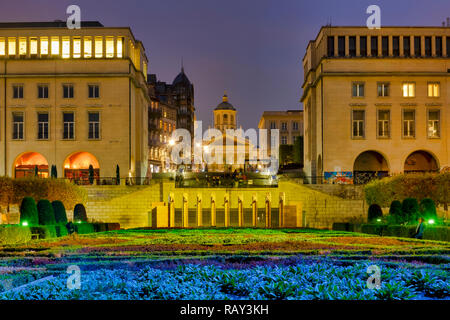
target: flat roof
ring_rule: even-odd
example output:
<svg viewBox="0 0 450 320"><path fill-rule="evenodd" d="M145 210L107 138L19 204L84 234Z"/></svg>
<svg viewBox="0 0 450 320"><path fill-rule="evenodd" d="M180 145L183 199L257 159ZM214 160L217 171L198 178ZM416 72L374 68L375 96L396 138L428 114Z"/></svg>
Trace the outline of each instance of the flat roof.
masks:
<svg viewBox="0 0 450 320"><path fill-rule="evenodd" d="M60 20L57 20L49 22L0 22L0 28L7 29L31 28L67 28L67 22ZM105 27L98 21L81 21L81 27Z"/></svg>

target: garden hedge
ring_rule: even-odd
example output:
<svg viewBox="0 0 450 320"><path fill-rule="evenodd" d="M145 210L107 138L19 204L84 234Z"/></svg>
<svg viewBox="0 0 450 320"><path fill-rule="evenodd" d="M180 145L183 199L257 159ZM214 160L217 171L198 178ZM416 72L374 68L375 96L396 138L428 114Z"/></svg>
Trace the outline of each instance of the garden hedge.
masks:
<svg viewBox="0 0 450 320"><path fill-rule="evenodd" d="M426 220L431 219L437 219L437 213L435 204L433 200L428 198L426 198L422 200L420 204L420 210L421 216L423 216Z"/></svg>
<svg viewBox="0 0 450 320"><path fill-rule="evenodd" d="M83 222L87 222L87 215L86 210L83 204L76 204L74 208L73 214L73 218L74 222L79 222L79 221Z"/></svg>
<svg viewBox="0 0 450 320"><path fill-rule="evenodd" d="M42 199L47 199L50 201L61 200L66 208L73 208L78 203L83 203L87 201L87 193L85 189L61 179L22 178L18 179L14 179L7 177L0 177L0 206L8 206L14 204L20 204L24 197L31 197L38 201Z"/></svg>
<svg viewBox="0 0 450 320"><path fill-rule="evenodd" d="M0 245L13 245L20 244L28 242L32 239L30 227L25 227L18 225L0 225Z"/></svg>
<svg viewBox="0 0 450 320"><path fill-rule="evenodd" d="M48 225L44 226L36 226L30 227L32 235L36 235L39 239L48 239L55 238L58 236L56 228L56 226L52 225Z"/></svg>
<svg viewBox="0 0 450 320"><path fill-rule="evenodd" d="M52 207L53 207L56 224L62 224L64 225L68 223L66 211L64 205L61 201L57 200L52 202Z"/></svg>
<svg viewBox="0 0 450 320"><path fill-rule="evenodd" d="M378 180L374 180L365 186L365 196L369 205L373 204L377 204L383 207L388 207L395 200L403 201L406 198L415 198L420 201L425 198L429 198L439 205L447 205L450 201L450 173L433 174L413 174L399 175Z"/></svg>
<svg viewBox="0 0 450 320"><path fill-rule="evenodd" d="M35 200L31 197L24 197L22 200L20 208L20 224L27 223L29 226L34 225L38 225L39 223L39 219L37 207Z"/></svg>
<svg viewBox="0 0 450 320"><path fill-rule="evenodd" d="M39 219L39 225L54 225L56 224L54 212L53 207L49 201L45 199L41 199L37 204L38 213Z"/></svg>
<svg viewBox="0 0 450 320"><path fill-rule="evenodd" d="M361 226L361 232L363 233L376 235L383 236L398 237L407 238L412 238L415 233L417 226L403 226L397 225L373 224L365 224ZM425 240L450 241L450 228L445 226L434 227L426 226L424 231L423 238Z"/></svg>
<svg viewBox="0 0 450 320"><path fill-rule="evenodd" d="M74 224L75 228L75 232L79 234L87 234L94 233L95 231L94 224L90 223L78 223Z"/></svg>

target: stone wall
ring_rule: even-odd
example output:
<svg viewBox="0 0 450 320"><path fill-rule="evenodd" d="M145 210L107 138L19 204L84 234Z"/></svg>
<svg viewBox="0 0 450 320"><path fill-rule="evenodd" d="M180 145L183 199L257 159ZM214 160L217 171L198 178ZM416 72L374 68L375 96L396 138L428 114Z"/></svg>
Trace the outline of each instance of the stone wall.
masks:
<svg viewBox="0 0 450 320"><path fill-rule="evenodd" d="M170 197L174 199L175 208L182 208L183 198L187 201L189 208L196 208L199 198L203 208L210 208L213 200L216 204L216 208L224 208L225 199L229 199L230 208L237 208L239 198L243 203L244 208L250 208L255 199L259 208L264 208L266 199L270 199L272 208L278 208L280 199L284 196L287 206L291 203L301 203L303 212L302 219L302 226L313 228L331 228L334 222L364 221L366 214L366 206L363 200L344 199L321 192L296 183L281 181L278 188L269 188L265 189L257 188L236 189L216 188L207 189L195 188L175 188L174 182L162 182L147 186L87 186L88 196L87 210L89 219L107 222L119 222L123 228L145 227L151 225L151 211L158 204L162 202L168 203Z"/></svg>

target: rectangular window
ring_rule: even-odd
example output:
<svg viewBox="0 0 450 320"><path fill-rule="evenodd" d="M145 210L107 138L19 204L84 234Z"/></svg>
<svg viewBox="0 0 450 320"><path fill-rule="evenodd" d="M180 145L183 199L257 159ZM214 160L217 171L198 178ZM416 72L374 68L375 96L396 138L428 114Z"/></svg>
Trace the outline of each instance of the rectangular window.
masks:
<svg viewBox="0 0 450 320"><path fill-rule="evenodd" d="M344 57L345 55L345 36L339 36L338 39L338 54L340 57Z"/></svg>
<svg viewBox="0 0 450 320"><path fill-rule="evenodd" d="M298 131L299 129L299 123L297 122L293 122L293 126L292 126L294 131Z"/></svg>
<svg viewBox="0 0 450 320"><path fill-rule="evenodd" d="M371 55L375 57L378 56L378 37L374 36L372 36L371 39Z"/></svg>
<svg viewBox="0 0 450 320"><path fill-rule="evenodd" d="M41 99L45 99L49 98L49 92L48 85L44 84L42 84L37 86L38 90L38 98Z"/></svg>
<svg viewBox="0 0 450 320"><path fill-rule="evenodd" d="M70 37L63 37L62 40L62 58L66 58L64 59L70 58Z"/></svg>
<svg viewBox="0 0 450 320"><path fill-rule="evenodd" d="M414 36L414 54L416 57L420 57L421 55L421 46L422 48L421 42L421 38L420 36L416 36L415 38Z"/></svg>
<svg viewBox="0 0 450 320"><path fill-rule="evenodd" d="M59 37L51 37L51 54L54 55L59 55Z"/></svg>
<svg viewBox="0 0 450 320"><path fill-rule="evenodd" d="M21 84L16 84L12 86L13 90L13 99L23 99L24 95L24 86Z"/></svg>
<svg viewBox="0 0 450 320"><path fill-rule="evenodd" d="M287 145L288 144L287 139L287 137L285 136L281 136L281 145Z"/></svg>
<svg viewBox="0 0 450 320"><path fill-rule="evenodd" d="M360 56L365 57L367 56L367 37L365 36L361 36L360 39Z"/></svg>
<svg viewBox="0 0 450 320"><path fill-rule="evenodd" d="M49 114L47 113L38 113L38 137L36 137L40 140L47 140L49 137Z"/></svg>
<svg viewBox="0 0 450 320"><path fill-rule="evenodd" d="M122 37L118 37L117 40L117 58L122 58L123 56L123 48L124 38Z"/></svg>
<svg viewBox="0 0 450 320"><path fill-rule="evenodd" d="M408 138L414 138L415 136L415 110L404 110L403 113L403 137Z"/></svg>
<svg viewBox="0 0 450 320"><path fill-rule="evenodd" d="M100 97L99 92L99 85L88 85L88 97L91 98L98 98Z"/></svg>
<svg viewBox="0 0 450 320"><path fill-rule="evenodd" d="M403 41L403 54L405 57L409 57L411 56L411 52L410 37L408 36L404 36Z"/></svg>
<svg viewBox="0 0 450 320"><path fill-rule="evenodd" d="M440 136L440 111L438 110L429 110L428 113L428 138L439 138Z"/></svg>
<svg viewBox="0 0 450 320"><path fill-rule="evenodd" d="M64 84L63 87L63 98L68 99L74 98L74 85L72 84Z"/></svg>
<svg viewBox="0 0 450 320"><path fill-rule="evenodd" d="M23 140L24 138L24 117L23 113L19 112L21 113L13 113L13 140Z"/></svg>
<svg viewBox="0 0 450 320"><path fill-rule="evenodd" d="M415 83L404 83L402 87L403 98L404 97L415 97Z"/></svg>
<svg viewBox="0 0 450 320"><path fill-rule="evenodd" d="M100 137L100 121L99 117L100 117L98 112L89 112L88 116L89 120L89 130L88 135L89 139L99 139Z"/></svg>
<svg viewBox="0 0 450 320"><path fill-rule="evenodd" d="M92 56L92 38L90 37L84 37L84 58L91 58Z"/></svg>
<svg viewBox="0 0 450 320"><path fill-rule="evenodd" d="M388 97L390 94L390 84L388 83L378 83L378 97Z"/></svg>
<svg viewBox="0 0 450 320"><path fill-rule="evenodd" d="M349 39L349 54L351 57L355 57L356 55L356 37L354 36L350 36Z"/></svg>
<svg viewBox="0 0 450 320"><path fill-rule="evenodd" d="M9 56L13 56L16 55L16 39L15 37L12 37L8 38L8 54Z"/></svg>
<svg viewBox="0 0 450 320"><path fill-rule="evenodd" d="M328 36L327 45L327 51L328 57L333 57L334 55L335 48L334 41L334 36Z"/></svg>
<svg viewBox="0 0 450 320"><path fill-rule="evenodd" d="M270 125L270 129L277 129L276 122L271 122Z"/></svg>
<svg viewBox="0 0 450 320"><path fill-rule="evenodd" d="M438 57L442 57L443 55L443 46L442 37L436 37L435 40L435 48L436 56Z"/></svg>
<svg viewBox="0 0 450 320"><path fill-rule="evenodd" d="M5 38L0 38L0 56L2 56L6 55L6 49Z"/></svg>
<svg viewBox="0 0 450 320"><path fill-rule="evenodd" d="M74 113L72 112L66 112L64 113L63 114L63 139L67 140L71 140L74 139L74 132L75 126L74 117Z"/></svg>
<svg viewBox="0 0 450 320"><path fill-rule="evenodd" d="M427 57L431 57L432 55L432 38L430 37L425 37L425 56Z"/></svg>
<svg viewBox="0 0 450 320"><path fill-rule="evenodd" d="M352 96L355 97L364 97L364 87L365 87L364 83L353 83L352 88Z"/></svg>
<svg viewBox="0 0 450 320"><path fill-rule="evenodd" d="M102 58L103 56L103 37L95 37L95 58Z"/></svg>
<svg viewBox="0 0 450 320"><path fill-rule="evenodd" d="M440 97L440 83L428 83L428 97Z"/></svg>
<svg viewBox="0 0 450 320"><path fill-rule="evenodd" d="M450 37L446 37L446 43L447 53L447 57L450 57Z"/></svg>
<svg viewBox="0 0 450 320"><path fill-rule="evenodd" d="M363 110L353 110L352 113L352 137L355 138L364 138L365 124L365 111Z"/></svg>
<svg viewBox="0 0 450 320"><path fill-rule="evenodd" d="M400 56L400 38L398 36L394 36L393 39L393 56L397 57Z"/></svg>
<svg viewBox="0 0 450 320"><path fill-rule="evenodd" d="M30 55L37 55L38 53L38 39L35 37L31 38L30 39Z"/></svg>
<svg viewBox="0 0 450 320"><path fill-rule="evenodd" d="M74 38L73 41L73 58L80 58L81 56L81 38Z"/></svg>
<svg viewBox="0 0 450 320"><path fill-rule="evenodd" d="M286 131L288 130L288 126L287 122L282 122L281 126L281 130Z"/></svg>
<svg viewBox="0 0 450 320"><path fill-rule="evenodd" d="M48 37L40 37L40 54L43 55L48 55L49 53L49 42Z"/></svg>
<svg viewBox="0 0 450 320"><path fill-rule="evenodd" d="M109 58L114 58L114 37L106 37L106 57Z"/></svg>
<svg viewBox="0 0 450 320"><path fill-rule="evenodd" d="M20 37L19 40L19 55L21 55L22 56L27 54L27 38L23 37Z"/></svg>
<svg viewBox="0 0 450 320"><path fill-rule="evenodd" d="M382 56L385 57L389 56L389 37L387 36L383 36L382 39Z"/></svg>
<svg viewBox="0 0 450 320"><path fill-rule="evenodd" d="M390 136L390 111L388 110L378 110L378 137L381 138L389 138Z"/></svg>

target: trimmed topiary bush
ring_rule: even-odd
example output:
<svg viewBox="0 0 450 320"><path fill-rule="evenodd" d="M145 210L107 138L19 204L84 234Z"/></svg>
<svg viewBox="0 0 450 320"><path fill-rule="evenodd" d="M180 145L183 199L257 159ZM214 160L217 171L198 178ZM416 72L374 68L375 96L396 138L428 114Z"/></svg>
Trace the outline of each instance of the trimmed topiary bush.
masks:
<svg viewBox="0 0 450 320"><path fill-rule="evenodd" d="M418 218L420 214L419 208L419 204L415 198L407 198L403 200L402 205L402 219L401 223L415 222Z"/></svg>
<svg viewBox="0 0 450 320"><path fill-rule="evenodd" d="M38 201L37 205L39 220L39 225L54 225L56 224L54 211L50 201L44 199L39 201Z"/></svg>
<svg viewBox="0 0 450 320"><path fill-rule="evenodd" d="M74 219L73 217L74 222L87 222L87 215L86 210L83 204L77 204L74 209Z"/></svg>
<svg viewBox="0 0 450 320"><path fill-rule="evenodd" d="M41 225L43 226L39 226L31 227L31 233L38 239L47 239L56 238L57 236L56 226L52 225Z"/></svg>
<svg viewBox="0 0 450 320"><path fill-rule="evenodd" d="M60 201L57 200L52 202L52 206L54 211L55 220L56 224L67 224L68 220L67 221L67 216L64 204Z"/></svg>
<svg viewBox="0 0 450 320"><path fill-rule="evenodd" d="M383 217L383 213L381 208L380 206L376 204L373 204L369 206L368 213L368 222L370 223L377 222L377 220L382 218Z"/></svg>
<svg viewBox="0 0 450 320"><path fill-rule="evenodd" d="M436 222L437 217L437 213L435 203L432 199L428 198L424 198L420 203L420 214L426 219L434 219Z"/></svg>
<svg viewBox="0 0 450 320"><path fill-rule="evenodd" d="M75 232L79 234L88 234L93 233L95 232L95 228L94 224L90 223L77 223L73 226L75 226Z"/></svg>
<svg viewBox="0 0 450 320"><path fill-rule="evenodd" d="M400 201L396 200L395 200L391 203L389 212L388 219L389 224L398 224L402 222L403 221L402 204Z"/></svg>
<svg viewBox="0 0 450 320"><path fill-rule="evenodd" d="M39 220L38 211L35 200L31 197L24 197L21 203L20 210L20 224L22 225L26 224L30 226L39 224Z"/></svg>

